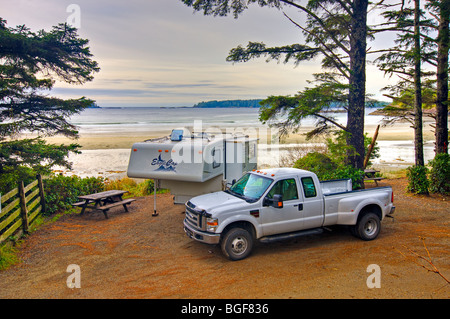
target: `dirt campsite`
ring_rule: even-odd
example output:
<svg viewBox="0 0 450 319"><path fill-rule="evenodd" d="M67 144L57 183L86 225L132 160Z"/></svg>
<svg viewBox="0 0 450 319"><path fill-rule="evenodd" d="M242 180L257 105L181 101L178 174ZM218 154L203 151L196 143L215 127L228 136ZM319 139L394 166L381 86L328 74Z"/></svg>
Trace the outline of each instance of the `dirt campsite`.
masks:
<svg viewBox="0 0 450 319"><path fill-rule="evenodd" d="M0 298L49 298L68 299L103 298L126 299L130 298L213 299L267 299L289 299L293 298L330 299L340 298L351 299L379 298L384 299L446 299L450 297L450 287L446 280L450 278L449 197L440 195L421 196L406 193L406 178L395 178L381 181L379 186L392 186L395 196L395 219L383 219L381 233L376 240L366 242L352 236L345 226L334 227L325 233L269 244L259 244L248 258L233 263L223 256L219 247L196 242L186 236L183 229L184 207L173 203L171 194L159 194L157 198L158 217L153 217L153 196L139 197L125 213L121 207L111 209L107 220L101 212L65 215L56 221L45 223L27 237L19 247L20 263L0 273ZM79 266L80 288L70 288L68 277L72 274L69 265ZM379 267L379 287L371 287L370 283L374 265Z"/></svg>

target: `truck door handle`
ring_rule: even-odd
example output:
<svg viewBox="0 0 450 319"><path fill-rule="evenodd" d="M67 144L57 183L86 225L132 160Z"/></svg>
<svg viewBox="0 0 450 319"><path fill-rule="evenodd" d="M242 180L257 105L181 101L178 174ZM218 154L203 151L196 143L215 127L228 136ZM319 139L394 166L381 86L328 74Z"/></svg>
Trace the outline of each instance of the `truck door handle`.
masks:
<svg viewBox="0 0 450 319"><path fill-rule="evenodd" d="M298 207L298 211L302 211L303 209L303 204L302 203L300 204L295 204L294 207Z"/></svg>

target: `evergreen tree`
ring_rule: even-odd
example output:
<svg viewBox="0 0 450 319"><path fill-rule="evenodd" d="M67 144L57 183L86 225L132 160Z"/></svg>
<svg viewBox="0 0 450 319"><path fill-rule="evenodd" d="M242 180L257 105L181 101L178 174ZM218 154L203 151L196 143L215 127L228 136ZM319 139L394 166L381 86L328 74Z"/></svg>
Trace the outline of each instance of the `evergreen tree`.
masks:
<svg viewBox="0 0 450 319"><path fill-rule="evenodd" d="M79 38L76 29L66 24L60 24L54 27L49 31L41 30L37 32L33 32L24 25L15 28L7 27L6 21L0 17L0 174L16 173L25 167L32 168L37 172L46 173L55 165L70 166L66 158L69 152L76 152L80 145L74 143L67 145L49 145L44 141L44 137L60 134L74 139L79 135L75 127L67 121L68 117L81 111L95 102L84 97L66 100L49 96L46 92L51 90L57 80L72 84L82 84L93 79L93 73L100 71L97 62L93 61L88 45L88 40ZM21 132L34 133L38 136L34 138L21 139Z"/></svg>
<svg viewBox="0 0 450 319"><path fill-rule="evenodd" d="M438 34L436 40L438 48L437 49L437 61L436 65L437 69L436 76L437 83L436 106L436 125L435 129L436 143L436 154L448 153L448 123L449 79L449 56L450 34L449 30L450 16L450 0L429 0L427 6L430 10L431 14L435 17L438 22L437 30Z"/></svg>
<svg viewBox="0 0 450 319"><path fill-rule="evenodd" d="M380 69L391 75L396 73L400 79L398 84L389 89L399 91L398 99L405 101L405 93L412 91L413 99L410 104L411 114L414 119L413 123L414 133L415 155L415 165L424 166L423 142L422 97L422 77L431 75L431 73L427 73L422 70L422 63L430 60L434 55L434 44L432 40L428 35L432 21L424 18L424 14L420 7L420 0L415 0L411 2L411 7L405 7L406 3L402 2L398 4L399 9L386 11L384 15L387 19L387 25L391 25L390 27L379 31L386 31L391 30L397 32L396 46L386 50L387 52L380 56L377 60Z"/></svg>
<svg viewBox="0 0 450 319"><path fill-rule="evenodd" d="M376 60L380 68L390 75L395 74L400 78L398 85L387 87L391 92L390 97L394 98L394 104L399 104L397 100L404 100L402 95L409 90L416 75L415 84L428 83L427 91L432 87L428 84L433 84L435 93L434 107L436 108L435 124L436 146L436 153L448 153L448 82L449 36L450 0L426 0L425 11L420 11L420 15L415 15L416 25L414 30L414 12L419 13L418 4L414 3L414 8L409 6L412 3L403 1L386 7L390 10L383 12L388 22L369 31L373 33L391 31L398 33L396 46L383 50L384 54ZM419 62L436 68L436 72L425 72L417 67ZM412 112L413 116L419 116L418 101L416 101L416 108L418 112ZM416 96L420 98L418 86L416 84ZM418 77L419 69L421 74L424 81ZM403 109L407 113L411 110L407 108ZM425 16L432 17L427 19ZM433 81L431 77L435 77Z"/></svg>
<svg viewBox="0 0 450 319"><path fill-rule="evenodd" d="M286 134L290 128L297 128L304 116L315 115L320 115L319 106L327 107L327 98L318 98L319 103L314 106L314 98L302 106L301 94L312 98L327 91L338 92L346 97L347 126L337 125L347 132L347 141L354 149L346 160L356 168L362 168L364 159L364 112L366 95L365 86L366 77L365 73L366 55L368 0L309 0L306 5L301 5L302 1L272 0L182 0L186 5L191 6L197 11L203 11L205 15L223 16L232 13L236 19L250 4L255 3L261 6L273 7L282 10L286 5L298 9L305 14L307 18L305 24L298 23L285 14L288 19L301 29L305 36L305 43L288 45L279 47L268 47L263 43L249 42L246 48L240 46L231 50L227 60L234 62L243 62L263 56L285 62L294 61L295 64L321 56L322 60L322 66L329 72L315 76L318 86L306 90L296 97L283 96L279 97L272 96L261 103L266 105L261 114L261 120L266 121L274 120L282 113L289 113L288 120L279 124ZM323 117L319 119L318 126L314 133L319 133L327 129L329 124L336 125L332 118Z"/></svg>

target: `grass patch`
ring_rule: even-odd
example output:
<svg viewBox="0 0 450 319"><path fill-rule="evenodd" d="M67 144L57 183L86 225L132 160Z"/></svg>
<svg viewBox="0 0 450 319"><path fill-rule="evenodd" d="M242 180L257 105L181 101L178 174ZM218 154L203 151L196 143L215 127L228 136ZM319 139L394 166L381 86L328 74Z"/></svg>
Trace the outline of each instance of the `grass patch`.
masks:
<svg viewBox="0 0 450 319"><path fill-rule="evenodd" d="M406 169L402 169L390 171L386 171L382 173L382 176L389 179L395 179L407 177L406 176L407 169L405 168Z"/></svg>
<svg viewBox="0 0 450 319"><path fill-rule="evenodd" d="M141 182L138 182L134 179L129 178L125 176L124 178L115 180L107 180L104 182L105 190L124 190L130 193L125 194L123 198L149 196L147 195L153 194L154 186L154 180L145 180ZM157 189L157 193L166 193L169 191L165 189Z"/></svg>
<svg viewBox="0 0 450 319"><path fill-rule="evenodd" d="M14 265L20 263L20 259L18 256L18 249L17 247L10 244L11 243L5 243L7 244L0 245L0 271L1 271L5 270Z"/></svg>

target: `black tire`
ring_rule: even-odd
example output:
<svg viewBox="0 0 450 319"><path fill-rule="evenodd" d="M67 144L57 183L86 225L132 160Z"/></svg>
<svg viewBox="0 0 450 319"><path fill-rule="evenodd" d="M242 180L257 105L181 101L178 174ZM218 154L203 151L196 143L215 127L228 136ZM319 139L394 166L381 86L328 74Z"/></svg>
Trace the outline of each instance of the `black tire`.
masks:
<svg viewBox="0 0 450 319"><path fill-rule="evenodd" d="M359 235L357 233L356 227L357 228L354 224L353 226L350 226L348 227L351 234L354 236L359 238Z"/></svg>
<svg viewBox="0 0 450 319"><path fill-rule="evenodd" d="M352 234L353 234L363 240L368 241L376 239L379 233L381 228L381 224L380 219L376 213L368 212L362 216L352 230Z"/></svg>
<svg viewBox="0 0 450 319"><path fill-rule="evenodd" d="M254 241L252 236L248 230L241 228L232 228L226 233L222 239L221 244L221 248L224 255L229 259L233 261L241 260L247 257L251 253L253 246Z"/></svg>

